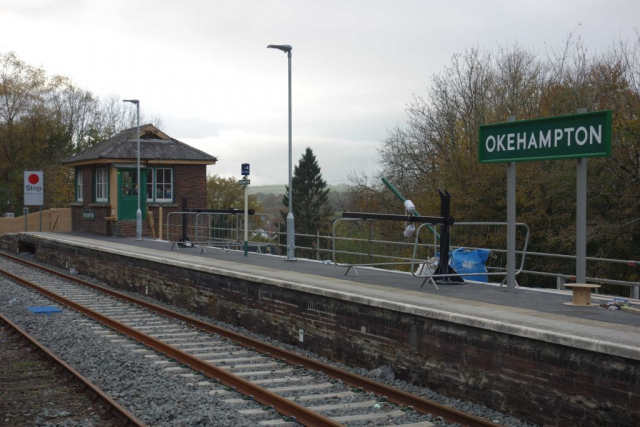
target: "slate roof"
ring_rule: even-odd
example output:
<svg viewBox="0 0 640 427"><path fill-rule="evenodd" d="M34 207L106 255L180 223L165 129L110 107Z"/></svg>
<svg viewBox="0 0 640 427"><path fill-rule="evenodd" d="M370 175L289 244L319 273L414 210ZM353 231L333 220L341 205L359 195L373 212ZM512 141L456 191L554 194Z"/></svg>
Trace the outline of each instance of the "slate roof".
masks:
<svg viewBox="0 0 640 427"><path fill-rule="evenodd" d="M152 125L140 125L141 138L140 143L140 160L154 160L206 161L215 164L217 158L173 138L167 136ZM63 165L94 160L107 159L123 160L128 159L137 160L137 128L133 127L122 131L111 137L62 162ZM146 139L148 132L162 137Z"/></svg>

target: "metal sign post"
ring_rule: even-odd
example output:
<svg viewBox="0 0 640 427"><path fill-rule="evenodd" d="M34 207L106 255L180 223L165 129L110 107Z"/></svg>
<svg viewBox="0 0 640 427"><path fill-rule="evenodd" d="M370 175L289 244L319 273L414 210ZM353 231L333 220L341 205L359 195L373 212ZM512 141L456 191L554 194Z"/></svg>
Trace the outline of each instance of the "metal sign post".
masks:
<svg viewBox="0 0 640 427"><path fill-rule="evenodd" d="M244 256L247 257L248 253L248 184L244 186Z"/></svg>
<svg viewBox="0 0 640 427"><path fill-rule="evenodd" d="M507 267L507 273L506 277L507 287L507 293L515 292L516 286L515 272L516 268L516 253L515 255L516 242L516 162L509 162L507 166ZM507 122L516 122L516 116L509 116Z"/></svg>
<svg viewBox="0 0 640 427"><path fill-rule="evenodd" d="M237 182L244 187L244 256L247 257L248 255L248 212L249 214L248 205L248 185L250 184L250 180L247 178L250 173L250 164L246 163L241 165L241 172L243 176L242 180Z"/></svg>
<svg viewBox="0 0 640 427"><path fill-rule="evenodd" d="M576 222L576 283L586 283L586 223L587 201L587 194L586 190L587 184L587 158L579 158L577 161L577 168L576 172L577 178ZM587 109L578 109L577 114L587 113Z"/></svg>
<svg viewBox="0 0 640 427"><path fill-rule="evenodd" d="M25 226L25 232L29 231L28 230L28 220L29 208L25 206L23 209L24 222Z"/></svg>

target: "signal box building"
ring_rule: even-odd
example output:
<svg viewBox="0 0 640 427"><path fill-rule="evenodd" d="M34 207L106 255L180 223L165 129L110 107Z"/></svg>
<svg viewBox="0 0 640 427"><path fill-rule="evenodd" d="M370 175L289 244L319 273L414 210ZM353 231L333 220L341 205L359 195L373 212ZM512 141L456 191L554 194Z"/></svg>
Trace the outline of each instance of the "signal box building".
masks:
<svg viewBox="0 0 640 427"><path fill-rule="evenodd" d="M63 165L75 168L75 199L72 205L72 230L124 237L136 236L135 223L138 197L137 178L137 127L124 130L113 136L64 161ZM187 198L187 205L191 208L206 208L206 167L216 163L217 158L194 148L167 135L152 125L148 124L140 127L141 198L140 203L143 221L143 235L148 236L152 234L147 219L147 210L153 214L154 235L159 236L159 224L166 224L167 214L181 210L183 196ZM161 210L163 215L160 221L159 214Z"/></svg>

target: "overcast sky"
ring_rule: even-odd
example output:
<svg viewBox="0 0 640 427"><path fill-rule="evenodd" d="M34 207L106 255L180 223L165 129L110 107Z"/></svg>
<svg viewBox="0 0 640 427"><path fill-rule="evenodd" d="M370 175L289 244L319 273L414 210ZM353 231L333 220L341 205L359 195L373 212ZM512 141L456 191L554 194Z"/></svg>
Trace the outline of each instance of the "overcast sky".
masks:
<svg viewBox="0 0 640 427"><path fill-rule="evenodd" d="M45 68L49 73L66 75L82 87L100 96L114 94L124 98L138 98L146 116L162 116L165 133L220 158L208 172L240 178L240 163L250 163L252 185L287 183L288 128L287 123L287 60L284 52L265 48L269 44L289 44L293 46L293 148L295 165L308 145L315 152L325 179L331 184L345 183L350 171L370 172L377 170L377 149L391 127L404 121L404 109L414 94L426 95L431 76L449 64L452 55L475 45L488 50L514 42L544 52L545 45L557 46L573 31L584 40L590 51L603 51L617 39L632 39L640 21L640 0L523 1L305 0L181 0L0 0L0 52L14 51L25 62Z"/></svg>

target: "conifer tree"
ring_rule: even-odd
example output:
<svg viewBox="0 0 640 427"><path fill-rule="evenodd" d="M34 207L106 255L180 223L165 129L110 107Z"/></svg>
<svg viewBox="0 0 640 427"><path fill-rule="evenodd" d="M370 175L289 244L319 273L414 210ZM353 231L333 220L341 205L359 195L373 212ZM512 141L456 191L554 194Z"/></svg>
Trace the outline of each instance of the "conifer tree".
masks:
<svg viewBox="0 0 640 427"><path fill-rule="evenodd" d="M293 210L296 233L314 234L318 231L327 230L332 212L328 199L329 190L326 182L322 178L321 170L311 149L307 147L297 166L295 166L292 180L293 194ZM296 246L311 246L311 239L297 239ZM284 206L288 208L289 200L289 187L287 186L283 201ZM281 211L284 224L286 224L286 212Z"/></svg>

